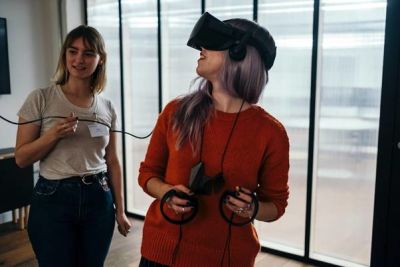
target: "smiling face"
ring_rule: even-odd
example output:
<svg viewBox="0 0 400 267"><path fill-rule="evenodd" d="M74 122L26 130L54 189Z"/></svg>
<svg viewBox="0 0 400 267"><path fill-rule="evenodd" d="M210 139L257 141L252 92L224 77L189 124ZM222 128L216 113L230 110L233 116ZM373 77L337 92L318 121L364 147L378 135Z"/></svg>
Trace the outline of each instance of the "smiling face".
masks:
<svg viewBox="0 0 400 267"><path fill-rule="evenodd" d="M95 71L98 65L103 63L100 62L100 57L98 53L97 53L86 45L83 39L81 37L74 40L69 47L67 47L65 55L66 62L66 66L69 73L70 78L82 79L85 80L90 79L92 75Z"/></svg>
<svg viewBox="0 0 400 267"><path fill-rule="evenodd" d="M212 82L216 82L219 80L221 70L225 61L225 52L221 51L217 51L209 50L202 48L201 52L200 53L200 57L198 60L198 66L197 64L196 72L202 77Z"/></svg>

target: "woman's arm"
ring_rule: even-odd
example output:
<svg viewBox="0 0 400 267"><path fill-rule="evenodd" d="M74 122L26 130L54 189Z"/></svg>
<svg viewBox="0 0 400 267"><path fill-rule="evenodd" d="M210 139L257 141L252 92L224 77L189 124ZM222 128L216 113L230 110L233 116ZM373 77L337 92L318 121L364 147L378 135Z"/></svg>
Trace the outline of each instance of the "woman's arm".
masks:
<svg viewBox="0 0 400 267"><path fill-rule="evenodd" d="M130 229L131 225L125 214L125 210L123 190L122 180L121 169L120 163L117 154L117 140L115 132L110 132L110 138L109 143L106 148L105 160L107 165L107 170L111 177L112 190L113 190L115 202L114 202L116 210L116 216L117 222L119 226L118 229L122 235L126 236Z"/></svg>
<svg viewBox="0 0 400 267"><path fill-rule="evenodd" d="M30 124L19 125L17 132L15 155L17 165L22 168L27 166L45 157L61 138L71 135L75 132L77 125L77 119L71 113L71 116L62 120L53 127L40 136L40 125ZM21 117L18 122L25 122Z"/></svg>
<svg viewBox="0 0 400 267"><path fill-rule="evenodd" d="M268 222L274 221L280 218L284 213L288 202L289 192L288 183L289 161L289 141L285 128L278 123L278 127L271 129L275 131L271 138L266 155L260 170L258 179L259 185L256 191L259 207L256 217L257 220ZM253 192L245 188L237 186L236 189L236 197L228 197L227 206L239 215L243 217L251 217L254 212L254 205L252 205L252 199L250 196Z"/></svg>
<svg viewBox="0 0 400 267"><path fill-rule="evenodd" d="M278 212L277 208L273 202L259 202L259 209L255 219L266 222L268 222L276 220L278 217Z"/></svg>
<svg viewBox="0 0 400 267"><path fill-rule="evenodd" d="M155 177L149 179L146 185L147 189L147 192L152 196L160 200L165 194L167 192L173 188L173 186L164 182L159 178Z"/></svg>

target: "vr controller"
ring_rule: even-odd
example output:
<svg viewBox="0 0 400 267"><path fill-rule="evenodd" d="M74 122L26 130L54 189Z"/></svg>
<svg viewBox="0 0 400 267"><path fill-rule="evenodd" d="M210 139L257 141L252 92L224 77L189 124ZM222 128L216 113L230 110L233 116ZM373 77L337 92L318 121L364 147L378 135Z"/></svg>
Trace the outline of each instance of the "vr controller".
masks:
<svg viewBox="0 0 400 267"><path fill-rule="evenodd" d="M219 205L221 215L224 219L226 221L230 224L236 226L243 226L253 221L255 218L258 212L259 206L258 200L255 194L253 193L249 194L245 192L241 191L229 190L224 192L220 200ZM234 221L234 217L235 213L231 213L231 217L229 219L226 213L224 208L225 204L224 204L227 197L231 197L244 201L236 195L239 192L244 193L252 198L250 205L254 205L254 209L252 215L248 218L245 220L241 219L236 221Z"/></svg>
<svg viewBox="0 0 400 267"><path fill-rule="evenodd" d="M162 198L160 204L160 210L163 216L167 221L171 223L180 225L185 224L193 220L197 213L199 204L197 198L182 192L172 189L165 194ZM238 215L239 220L234 221L235 213L232 212L230 218L228 216L225 211L225 201L228 196L241 200L237 195L237 191L232 191L228 190L223 193L220 199L219 203L219 207L222 218L230 224L234 226L243 226L247 224L252 222L256 216L258 212L259 206L258 201L254 193L247 195L251 196L252 200L250 205L254 205L253 213L251 217L247 218L239 217ZM169 218L164 210L165 204L170 197L176 196L182 199L188 200L188 204L181 207L192 207L192 212L185 219L183 213L181 220ZM244 191L239 191L241 192L246 194Z"/></svg>
<svg viewBox="0 0 400 267"><path fill-rule="evenodd" d="M160 202L160 210L164 218L169 222L173 224L179 224L179 225L188 223L190 221L195 217L198 211L198 199L193 196L187 195L186 193L178 191L174 189L168 191L162 198ZM188 204L186 205L181 206L184 207L190 207L192 208L192 212L188 215L185 219L183 214L182 213L182 218L181 220L175 219L173 219L166 214L164 208L165 204L169 198L174 197L172 196L176 196L182 199L188 200Z"/></svg>

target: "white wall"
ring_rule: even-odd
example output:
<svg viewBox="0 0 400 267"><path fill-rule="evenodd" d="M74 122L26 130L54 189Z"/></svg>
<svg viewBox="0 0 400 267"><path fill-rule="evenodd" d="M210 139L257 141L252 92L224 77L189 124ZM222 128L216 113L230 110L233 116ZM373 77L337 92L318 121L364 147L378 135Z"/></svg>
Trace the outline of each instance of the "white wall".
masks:
<svg viewBox="0 0 400 267"><path fill-rule="evenodd" d="M11 91L11 95L0 95L0 115L14 121L18 121L17 113L20 107L27 96L33 89L45 87L48 85L56 67L59 51L61 47L61 36L60 25L68 31L78 25L83 23L83 1L74 0L0 0L0 16L7 19L8 44L9 56ZM0 120L0 148L14 147L17 127ZM0 223L9 219L9 214L6 216L0 214ZM62 19L60 24L58 5L62 6Z"/></svg>
<svg viewBox="0 0 400 267"><path fill-rule="evenodd" d="M30 91L36 88L43 87L48 84L56 65L58 53L60 46L58 28L57 1L47 0L0 0L0 16L7 19L8 46L10 71L11 95L0 95L0 114L14 121L18 120L16 113ZM16 126L0 121L0 148L9 147L13 147L15 143Z"/></svg>

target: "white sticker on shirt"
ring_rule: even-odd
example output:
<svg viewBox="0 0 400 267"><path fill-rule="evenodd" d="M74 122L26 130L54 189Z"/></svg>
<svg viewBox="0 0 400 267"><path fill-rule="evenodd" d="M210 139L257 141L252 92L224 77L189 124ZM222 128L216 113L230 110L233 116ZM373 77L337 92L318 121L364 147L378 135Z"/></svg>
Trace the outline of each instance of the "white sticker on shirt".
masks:
<svg viewBox="0 0 400 267"><path fill-rule="evenodd" d="M88 124L88 128L90 132L91 137L96 137L105 136L109 134L109 128L104 125L96 123L92 123L94 124Z"/></svg>

